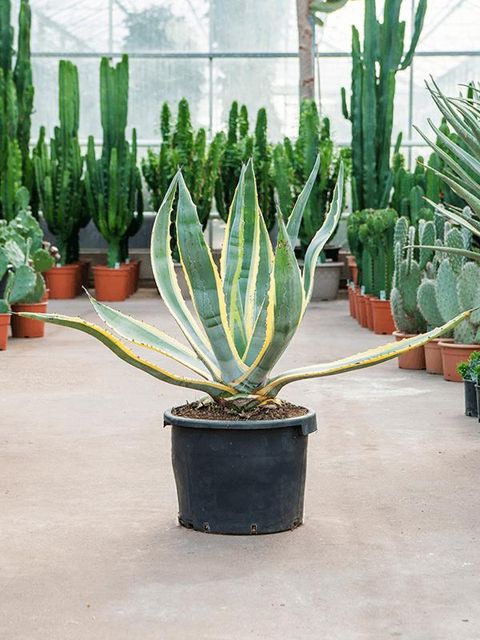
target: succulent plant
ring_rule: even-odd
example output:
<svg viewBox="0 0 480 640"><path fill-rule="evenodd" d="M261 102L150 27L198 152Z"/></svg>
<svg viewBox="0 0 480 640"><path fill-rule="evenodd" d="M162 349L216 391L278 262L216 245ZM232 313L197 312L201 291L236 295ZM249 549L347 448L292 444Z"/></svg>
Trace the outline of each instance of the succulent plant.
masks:
<svg viewBox="0 0 480 640"><path fill-rule="evenodd" d="M363 210L363 223L358 226L358 241L361 245L360 253L361 257L361 270L362 278L361 283L366 294L371 294L383 299L389 299L392 282L394 263L394 235L395 225L398 217L396 211L392 209L382 210Z"/></svg>
<svg viewBox="0 0 480 640"><path fill-rule="evenodd" d="M398 331L408 334L416 334L425 330L426 324L417 303L417 292L422 280L422 271L418 262L415 258L415 242L417 231L413 225L409 225L408 218L400 217L395 225L394 238L394 271L392 287L390 298L393 318Z"/></svg>
<svg viewBox="0 0 480 640"><path fill-rule="evenodd" d="M457 370L459 374L460 374L464 381L470 381L478 384L480 376L480 351L473 351L470 355L467 361L461 363L457 366Z"/></svg>
<svg viewBox="0 0 480 640"><path fill-rule="evenodd" d="M51 233L55 236L61 258L61 264L73 263L79 259L79 230L87 224L90 218L84 199L84 186L82 178L83 160L78 139L79 115L79 91L78 72L75 64L62 59L59 64L59 112L60 126L56 127L49 146L45 142L45 129L41 128L40 140L34 151L33 159L40 204L43 216Z"/></svg>
<svg viewBox="0 0 480 640"><path fill-rule="evenodd" d="M124 361L163 381L204 392L214 401L230 407L234 411L257 404L278 402L275 397L285 385L296 381L331 375L370 366L397 356L438 336L469 316L469 310L445 325L427 334L387 345L327 364L309 366L272 375L272 370L295 334L304 314L312 293L315 268L320 252L334 230L342 210L343 192L343 169L341 165L330 210L306 253L303 271L298 267L293 248L297 240L301 219L319 168L318 160L285 225L281 215L277 215L279 230L276 248L272 246L259 206L252 161L243 167L226 229L219 272L206 242L196 209L181 173L177 173L160 208L153 228L151 250L153 270L162 299L176 320L189 343L188 348L155 327L130 317L92 299L92 304L103 321L120 337L138 346L156 351L178 362L197 375L193 378L175 374L140 357L118 338L105 329L83 319L51 314L21 314L27 317L77 329L95 337ZM170 244L171 213L177 193L176 234L183 272L191 291L194 312L184 302L176 278Z"/></svg>

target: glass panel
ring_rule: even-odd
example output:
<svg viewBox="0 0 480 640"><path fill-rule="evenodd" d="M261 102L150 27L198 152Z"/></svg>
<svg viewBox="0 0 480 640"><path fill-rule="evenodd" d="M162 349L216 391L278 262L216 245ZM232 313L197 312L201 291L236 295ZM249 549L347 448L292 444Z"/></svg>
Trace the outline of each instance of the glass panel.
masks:
<svg viewBox="0 0 480 640"><path fill-rule="evenodd" d="M229 59L215 60L213 64L214 74L213 86L214 96L214 119L213 124L214 130L225 127L229 110L233 100L246 105L250 115L250 128L253 129L257 110L261 107L267 108L269 138L274 141L278 140L284 135L295 135L297 128L298 106L298 60L283 58L281 59Z"/></svg>
<svg viewBox="0 0 480 640"><path fill-rule="evenodd" d="M414 122L423 132L428 133L429 127L426 119L430 117L436 126L440 121L440 115L425 87L425 79L432 75L444 93L448 95L457 95L461 90L465 91L464 87L458 86L480 77L480 57L443 57L416 57L414 68ZM418 133L414 130L412 139L416 141L422 140Z"/></svg>
<svg viewBox="0 0 480 640"><path fill-rule="evenodd" d="M480 7L477 1L453 0L435 0L434 4L429 2L425 20L425 24L419 44L418 50L441 51L455 50L462 51L478 50L478 25L480 21Z"/></svg>

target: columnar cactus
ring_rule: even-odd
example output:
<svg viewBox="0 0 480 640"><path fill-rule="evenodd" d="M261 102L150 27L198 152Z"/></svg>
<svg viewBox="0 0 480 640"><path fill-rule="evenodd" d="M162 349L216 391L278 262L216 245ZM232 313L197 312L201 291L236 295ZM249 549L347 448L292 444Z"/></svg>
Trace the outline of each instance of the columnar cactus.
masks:
<svg viewBox="0 0 480 640"><path fill-rule="evenodd" d="M96 226L108 243L107 264L112 268L128 257L128 238L137 231L142 221L143 207L140 175L136 162L136 133L132 131L132 145L128 143L125 137L128 106L128 56L124 55L121 61L114 67L110 66L108 58L102 58L100 69L100 95L101 117L103 132L103 144L101 158L96 158L94 138L89 136L86 163L85 185L87 206Z"/></svg>
<svg viewBox="0 0 480 640"><path fill-rule="evenodd" d="M422 277L422 271L418 262L415 258L414 248L416 235L416 228L404 217L400 217L396 223L394 235L394 272L392 289L390 297L392 312L397 329L401 332L408 334L415 334L425 330L426 324L417 303L417 293Z"/></svg>
<svg viewBox="0 0 480 640"><path fill-rule="evenodd" d="M374 295L379 298L389 299L392 282L394 263L394 232L398 214L392 209L382 210L363 210L364 221L358 228L358 239L362 246L361 251L361 261L362 283L365 288L365 293Z"/></svg>
<svg viewBox="0 0 480 640"><path fill-rule="evenodd" d="M376 19L376 0L365 0L364 39L362 51L359 33L356 27L352 27L352 93L349 108L347 104L345 89L342 89L342 103L344 116L352 122L352 159L353 163L352 198L353 209L374 208L382 208L388 205L393 178L390 166L390 151L393 122L396 74L410 66L422 28L428 0L420 0L418 4L412 38L408 51L404 53L405 22L399 20L401 0L385 0L383 24Z"/></svg>
<svg viewBox="0 0 480 640"><path fill-rule="evenodd" d="M77 261L79 257L79 245L78 236L80 228L85 226L89 220L88 210L84 205L84 187L82 179L83 160L78 139L79 115L79 91L78 72L76 66L69 61L61 60L59 64L59 115L60 125L55 130L49 146L45 142L45 130L41 128L40 140L34 152L33 159L38 192L41 209L50 231L55 237L61 258L61 265Z"/></svg>
<svg viewBox="0 0 480 640"><path fill-rule="evenodd" d="M32 176L31 161L29 155L30 127L34 91L32 81L30 54L30 31L31 15L28 0L21 0L20 6L17 54L14 68L12 68L13 39L14 31L10 24L11 12L11 0L5 0L0 3L0 216L10 221L16 214L16 193L23 183L31 190Z"/></svg>
<svg viewBox="0 0 480 640"><path fill-rule="evenodd" d="M294 144L287 137L282 144L277 144L273 153L273 179L282 211L288 211L294 198L298 196L314 165L316 157L320 155L320 168L308 202L305 211L300 231L301 250L303 254L317 231L321 226L336 182L341 155L335 152L334 145L330 132L330 122L327 117L320 120L314 100L303 99L300 109L298 137Z"/></svg>

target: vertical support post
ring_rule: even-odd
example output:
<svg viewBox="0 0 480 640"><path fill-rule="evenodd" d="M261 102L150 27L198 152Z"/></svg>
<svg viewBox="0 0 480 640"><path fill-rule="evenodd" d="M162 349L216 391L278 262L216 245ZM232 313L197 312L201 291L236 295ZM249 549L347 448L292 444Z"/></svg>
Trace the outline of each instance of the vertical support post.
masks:
<svg viewBox="0 0 480 640"><path fill-rule="evenodd" d="M409 78L408 101L408 121L407 130L409 142L411 142L413 134L413 107L414 103L413 99L414 81L414 61L415 57L414 55L409 70ZM416 0L411 0L411 20L412 30L415 23ZM410 143L408 147L408 169L412 171L412 147Z"/></svg>

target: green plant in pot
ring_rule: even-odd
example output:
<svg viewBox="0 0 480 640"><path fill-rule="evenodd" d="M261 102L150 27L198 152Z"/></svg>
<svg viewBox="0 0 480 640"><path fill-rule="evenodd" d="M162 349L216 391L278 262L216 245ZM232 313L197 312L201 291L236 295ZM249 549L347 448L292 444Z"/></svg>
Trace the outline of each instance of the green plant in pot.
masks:
<svg viewBox="0 0 480 640"><path fill-rule="evenodd" d="M125 136L128 107L128 57L124 55L118 65L111 67L108 58L102 58L100 66L100 99L103 134L103 144L100 158L96 158L94 138L90 136L88 140L85 179L86 203L93 221L108 244L106 267L98 265L94 267L95 285L98 299L106 300L123 300L131 293L134 276L133 269L124 264L128 257L128 238L138 230L142 222L143 206L141 190L141 177L136 161L136 131L132 131L132 141L131 146Z"/></svg>
<svg viewBox="0 0 480 640"><path fill-rule="evenodd" d="M84 197L84 186L82 178L83 160L78 139L79 115L79 91L78 70L74 64L63 59L59 63L59 114L60 124L54 130L54 135L48 146L45 140L45 129L41 128L40 140L34 151L33 160L41 210L50 231L54 236L60 255L60 260L56 268L48 272L46 276L51 298L73 298L77 294L82 274L82 266L79 261L79 232L90 220Z"/></svg>
<svg viewBox="0 0 480 640"><path fill-rule="evenodd" d="M324 222L306 252L303 271L299 268L294 252L301 220L319 165L318 160L286 223L277 215L279 230L276 246L272 246L259 206L252 161L243 166L225 233L220 272L213 261L194 204L180 172L176 175L160 208L153 229L151 249L153 271L163 300L179 325L188 343L187 347L156 328L92 299L92 304L108 329L79 318L51 314L41 317L46 322L77 329L95 337L122 360L164 382L201 392L205 398L165 413L165 423L172 426L172 457L177 486L180 520L184 526L213 533L266 533L293 528L302 523L307 436L316 429L314 412L281 401L277 395L287 384L359 369L394 358L453 328L471 313L467 312L434 331L328 363L272 374L272 370L294 336L305 313L311 295L317 259L335 227L343 207L343 167ZM184 304L176 280L170 245L171 212L178 191L176 230L180 259L192 293L193 311ZM154 350L184 366L190 373L177 375L138 356L122 339L140 348Z"/></svg>
<svg viewBox="0 0 480 640"><path fill-rule="evenodd" d="M464 383L465 415L471 417L478 417L478 409L477 390L480 373L480 351L475 351L470 354L467 360L458 364L457 371Z"/></svg>
<svg viewBox="0 0 480 640"><path fill-rule="evenodd" d="M24 201L19 205L21 209L17 216L8 223L0 220L0 270L3 274L2 310L8 314L12 304L14 311L29 311L43 314L47 309L45 281L42 274L51 269L55 262L52 251L45 247L43 240L43 233L37 221L27 209ZM17 337L42 337L44 333L44 324L33 321L15 315L12 319L12 336ZM22 202L22 193L20 194L20 202ZM29 194L24 193L23 199Z"/></svg>
<svg viewBox="0 0 480 640"><path fill-rule="evenodd" d="M358 241L362 246L361 256L362 274L362 295L366 296L366 314L367 326L378 334L392 334L394 327L389 301L394 267L394 235L395 225L398 217L396 212L392 209L384 209L382 210L367 210L363 211L364 221L358 228Z"/></svg>

